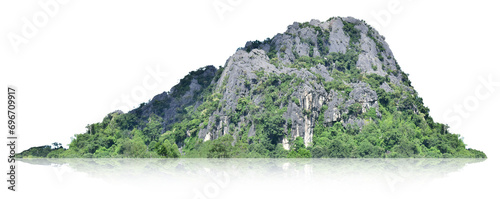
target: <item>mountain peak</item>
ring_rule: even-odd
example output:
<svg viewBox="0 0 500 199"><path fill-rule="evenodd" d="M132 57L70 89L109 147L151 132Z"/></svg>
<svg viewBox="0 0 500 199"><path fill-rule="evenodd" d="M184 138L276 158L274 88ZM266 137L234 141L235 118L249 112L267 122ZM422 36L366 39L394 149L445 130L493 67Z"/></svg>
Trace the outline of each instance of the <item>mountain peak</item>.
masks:
<svg viewBox="0 0 500 199"><path fill-rule="evenodd" d="M117 114L111 119L104 119L102 123L90 125L93 130L77 136L70 146L68 154L89 154L96 157L151 157L155 156L178 157L173 149L178 147L184 157L427 157L486 157L482 152L472 149L466 149L462 140L448 131L447 125L434 122L422 100L412 86L407 74L402 71L383 36L365 22L351 17L333 17L325 21L313 20L303 23L296 22L288 26L287 30L263 41L250 41L236 51L219 70L210 65L191 72L169 91L155 96L149 103L145 103L126 114ZM78 144L92 142L89 146Z"/></svg>

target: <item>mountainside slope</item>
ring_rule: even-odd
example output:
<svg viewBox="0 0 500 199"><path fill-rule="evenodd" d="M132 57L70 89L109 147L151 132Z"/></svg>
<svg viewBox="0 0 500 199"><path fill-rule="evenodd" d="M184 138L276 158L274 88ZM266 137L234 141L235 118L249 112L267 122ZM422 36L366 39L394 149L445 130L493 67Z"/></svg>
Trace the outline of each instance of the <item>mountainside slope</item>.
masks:
<svg viewBox="0 0 500 199"><path fill-rule="evenodd" d="M207 66L189 74L168 92L157 95L148 103L144 103L128 113L114 112L105 117L103 122L89 125L86 133L77 135L70 145L69 150L59 153L58 157L264 157L487 157L480 151L466 148L459 136L449 132L447 125L434 122L418 93L414 90L408 77L400 68L383 36L364 22L350 17L345 18L335 17L323 22L316 20L304 23L294 23L282 34L278 34L271 39L249 42L228 59L224 67Z"/></svg>

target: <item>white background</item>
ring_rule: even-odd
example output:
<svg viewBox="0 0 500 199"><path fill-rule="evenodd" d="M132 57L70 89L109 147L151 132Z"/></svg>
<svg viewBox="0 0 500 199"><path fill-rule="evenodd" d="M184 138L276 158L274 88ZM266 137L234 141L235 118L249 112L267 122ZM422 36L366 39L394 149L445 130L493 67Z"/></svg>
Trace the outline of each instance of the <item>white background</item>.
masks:
<svg viewBox="0 0 500 199"><path fill-rule="evenodd" d="M87 124L98 122L108 113L120 108L125 112L134 107L123 102L123 96L129 96L136 107L142 102L146 102L155 95L168 90L190 71L209 65L219 66L248 40L263 40L285 31L287 27L295 21L304 22L314 19L325 20L333 16L352 16L366 21L384 35L403 71L409 74L413 85L431 111L431 115L436 121L450 124L453 133L461 134L469 147L484 151L492 161L498 162L498 133L500 87L496 86L489 90L484 89L480 79L487 79L490 75L495 82L500 82L500 73L497 60L499 53L498 5L490 1L426 1L394 0L372 1L275 1L253 0L161 1L99 1L95 0L58 2L58 9L48 14L39 4L50 0L32 1L0 1L0 86L15 85L18 89L18 114L19 152L33 146L45 145L57 141L66 146L74 134L83 133ZM29 23L33 23L37 31L27 37L22 32ZM17 35L26 39L27 43L12 45L12 35ZM475 105L461 115L455 111L454 106ZM156 80L147 70L158 70L165 74ZM0 106L7 107L5 91L1 95ZM1 154L7 154L6 147L1 147ZM481 97L476 94L476 89L481 89Z"/></svg>

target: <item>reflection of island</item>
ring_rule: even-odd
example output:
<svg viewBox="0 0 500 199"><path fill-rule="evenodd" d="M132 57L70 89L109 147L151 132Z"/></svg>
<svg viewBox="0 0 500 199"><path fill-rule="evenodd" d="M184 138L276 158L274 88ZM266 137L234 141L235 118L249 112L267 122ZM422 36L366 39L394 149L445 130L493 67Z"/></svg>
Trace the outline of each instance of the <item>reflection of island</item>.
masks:
<svg viewBox="0 0 500 199"><path fill-rule="evenodd" d="M94 176L103 177L103 176L118 177L122 176L155 178L164 176L177 177L198 177L214 173L225 172L233 176L244 177L303 177L308 179L323 178L343 178L353 176L376 176L380 177L397 176L401 178L439 177L459 170L468 164L485 161L482 159L18 159L23 162L35 165L49 165L55 167L66 165L74 170Z"/></svg>
<svg viewBox="0 0 500 199"><path fill-rule="evenodd" d="M393 192L405 193L411 191L426 190L433 180L446 179L450 173L458 172L470 164L485 161L485 159L19 159L21 164L29 164L33 170L41 171L48 167L52 168L54 179L63 184L78 182L95 181L107 183L103 187L107 190L119 184L117 191L127 187L159 190L173 192L179 192L179 197L193 198L194 190L205 192L215 186L217 190L236 193L245 192L248 188L272 191L293 189L297 186L301 190L315 189L314 194L327 194L332 191L340 195L345 194L349 195L354 192L361 194L367 194ZM52 186L48 185L42 189L51 189ZM285 193L294 196L293 191ZM372 191L359 192L360 189ZM84 177L74 178L77 174Z"/></svg>

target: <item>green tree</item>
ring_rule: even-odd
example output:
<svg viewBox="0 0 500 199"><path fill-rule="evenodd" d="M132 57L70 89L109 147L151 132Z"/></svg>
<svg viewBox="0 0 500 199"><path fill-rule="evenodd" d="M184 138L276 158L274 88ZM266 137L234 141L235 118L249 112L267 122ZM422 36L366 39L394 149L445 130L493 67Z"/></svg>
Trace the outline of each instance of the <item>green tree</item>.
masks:
<svg viewBox="0 0 500 199"><path fill-rule="evenodd" d="M230 153L232 149L232 145L231 144L234 139L233 138L230 134L226 134L220 138L213 141L212 142L210 146L208 154L208 158L228 158L230 157Z"/></svg>
<svg viewBox="0 0 500 199"><path fill-rule="evenodd" d="M178 147L174 142L172 145L168 139L165 139L163 143L158 142L155 147L156 149L157 154L161 156L161 157L170 158L179 158L181 155Z"/></svg>
<svg viewBox="0 0 500 199"><path fill-rule="evenodd" d="M151 141L158 140L158 139L161 134L163 130L162 122L162 118L154 114L153 114L149 117L148 122L143 130L143 133L145 137L145 144L148 145Z"/></svg>

